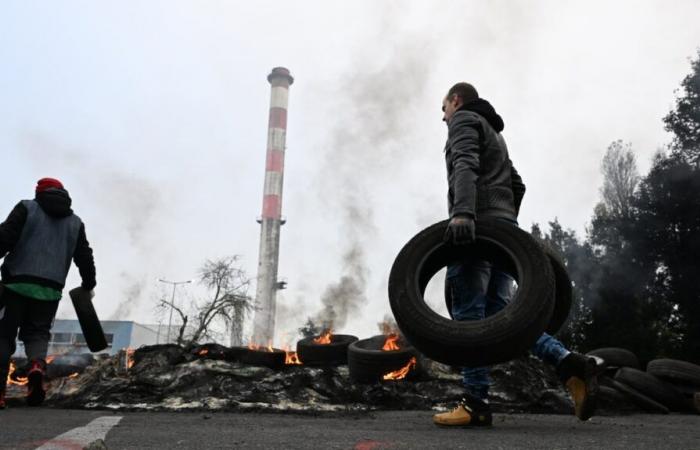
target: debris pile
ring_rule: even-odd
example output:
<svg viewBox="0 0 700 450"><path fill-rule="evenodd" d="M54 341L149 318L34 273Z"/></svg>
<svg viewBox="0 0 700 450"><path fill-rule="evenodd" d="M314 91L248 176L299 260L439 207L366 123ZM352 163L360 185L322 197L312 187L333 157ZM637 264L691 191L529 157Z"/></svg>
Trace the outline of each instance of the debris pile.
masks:
<svg viewBox="0 0 700 450"><path fill-rule="evenodd" d="M361 384L352 382L347 366L315 367L293 364L276 369L241 362L241 349L224 347L216 344L207 344L187 351L175 345L162 345L143 347L130 354L126 352L107 358L99 358L78 376L55 379L49 382L46 405L57 407L123 410L197 410L314 411L427 410L451 406L462 395L461 376L456 369L419 357L418 372L412 381L402 380ZM571 413L572 407L567 395L552 370L534 358L529 357L500 365L494 370L493 407L498 412L528 412Z"/></svg>

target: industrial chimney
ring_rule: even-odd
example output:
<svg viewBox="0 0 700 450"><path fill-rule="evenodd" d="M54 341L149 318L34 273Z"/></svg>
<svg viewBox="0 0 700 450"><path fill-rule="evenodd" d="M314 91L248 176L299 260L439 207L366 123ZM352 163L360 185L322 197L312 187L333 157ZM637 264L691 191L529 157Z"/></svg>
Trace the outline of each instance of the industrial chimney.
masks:
<svg viewBox="0 0 700 450"><path fill-rule="evenodd" d="M277 279L280 236L280 228L284 222L281 215L285 145L286 137L288 96L290 86L294 81L288 69L281 67L275 67L267 78L271 85L271 95L267 147L266 169L264 185L262 215L259 221L261 229L256 298L256 308L253 333L254 342L263 346L273 342L275 329L276 299L276 291L284 286Z"/></svg>

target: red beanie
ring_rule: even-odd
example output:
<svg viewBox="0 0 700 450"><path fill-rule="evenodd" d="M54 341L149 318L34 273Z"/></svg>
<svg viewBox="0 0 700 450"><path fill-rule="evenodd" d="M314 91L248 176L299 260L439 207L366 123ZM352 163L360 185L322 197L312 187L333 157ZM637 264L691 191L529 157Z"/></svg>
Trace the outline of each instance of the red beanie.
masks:
<svg viewBox="0 0 700 450"><path fill-rule="evenodd" d="M64 189L63 184L59 180L52 178L43 178L38 180L36 188L36 193L42 192L52 188Z"/></svg>

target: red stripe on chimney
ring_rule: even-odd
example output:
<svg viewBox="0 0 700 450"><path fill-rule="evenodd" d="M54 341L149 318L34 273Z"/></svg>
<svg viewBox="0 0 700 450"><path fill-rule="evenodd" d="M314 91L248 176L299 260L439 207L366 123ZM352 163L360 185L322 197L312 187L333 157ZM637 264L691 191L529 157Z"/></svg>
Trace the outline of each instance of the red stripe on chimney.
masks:
<svg viewBox="0 0 700 450"><path fill-rule="evenodd" d="M273 149L269 149L267 153L266 170L274 172L283 172L284 166L284 152L277 150Z"/></svg>
<svg viewBox="0 0 700 450"><path fill-rule="evenodd" d="M267 218L277 219L280 218L281 212L281 203L279 195L264 195L262 216L264 219Z"/></svg>
<svg viewBox="0 0 700 450"><path fill-rule="evenodd" d="M270 107L269 124L269 128L277 128L286 129L287 125L287 110L283 108L277 107Z"/></svg>

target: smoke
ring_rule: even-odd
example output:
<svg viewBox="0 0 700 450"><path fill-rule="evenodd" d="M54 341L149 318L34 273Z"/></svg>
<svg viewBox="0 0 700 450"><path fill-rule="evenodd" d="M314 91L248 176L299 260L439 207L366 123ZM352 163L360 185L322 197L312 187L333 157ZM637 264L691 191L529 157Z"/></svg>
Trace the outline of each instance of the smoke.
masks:
<svg viewBox="0 0 700 450"><path fill-rule="evenodd" d="M138 306L140 300L141 300L145 285L143 279L138 281L134 281L125 288L123 292L123 300L118 305L114 312L110 316L109 320L122 320L130 318L136 306ZM129 278L128 274L122 272L122 278L127 279Z"/></svg>
<svg viewBox="0 0 700 450"><path fill-rule="evenodd" d="M342 329L350 316L359 313L361 307L367 300L365 292L366 288L367 272L364 262L364 256L359 246L353 246L343 256L343 275L338 282L328 285L321 297L322 308L313 321L322 325L323 329Z"/></svg>
<svg viewBox="0 0 700 450"><path fill-rule="evenodd" d="M20 146L35 167L37 172L57 177L65 183L66 188L79 196L81 200L74 202L74 208L85 220L87 234L95 252L98 277L98 288L114 303L110 292L120 292L123 299L111 315L111 319L122 319L130 317L138 308L145 297L147 274L137 267L154 266L159 252L166 248L160 235L162 217L166 215L163 206L165 202L161 191L155 183L105 161L99 161L89 150L58 142L46 133L35 131L26 131L19 136ZM122 259L139 261L139 265L129 264L116 277L102 270L103 264L108 258L100 258L108 251L118 250ZM86 210L88 204L98 209ZM86 216L91 216L91 220L86 220ZM124 245L116 242L129 243Z"/></svg>
<svg viewBox="0 0 700 450"><path fill-rule="evenodd" d="M432 67L424 62L429 58L430 39L398 29L394 21L387 20L382 23L382 36L391 35L395 38L383 48L384 58L368 57L376 54L376 46L368 45L351 59L346 77L333 86L342 88L341 92L328 92L326 96L333 99L328 141L317 183L327 210L332 211L332 220L340 221L333 233L339 233L342 258L338 278L322 290L321 309L315 316L315 321L336 330L342 328L350 317L357 315L367 302L370 273L367 252L381 231L375 224L375 212L379 210L378 199L392 197L396 186L386 182L394 173L400 173L411 161L411 152L424 151L416 143L416 130L421 129L416 122L415 104L421 104L415 99L424 97ZM397 11L385 11L386 19Z"/></svg>

